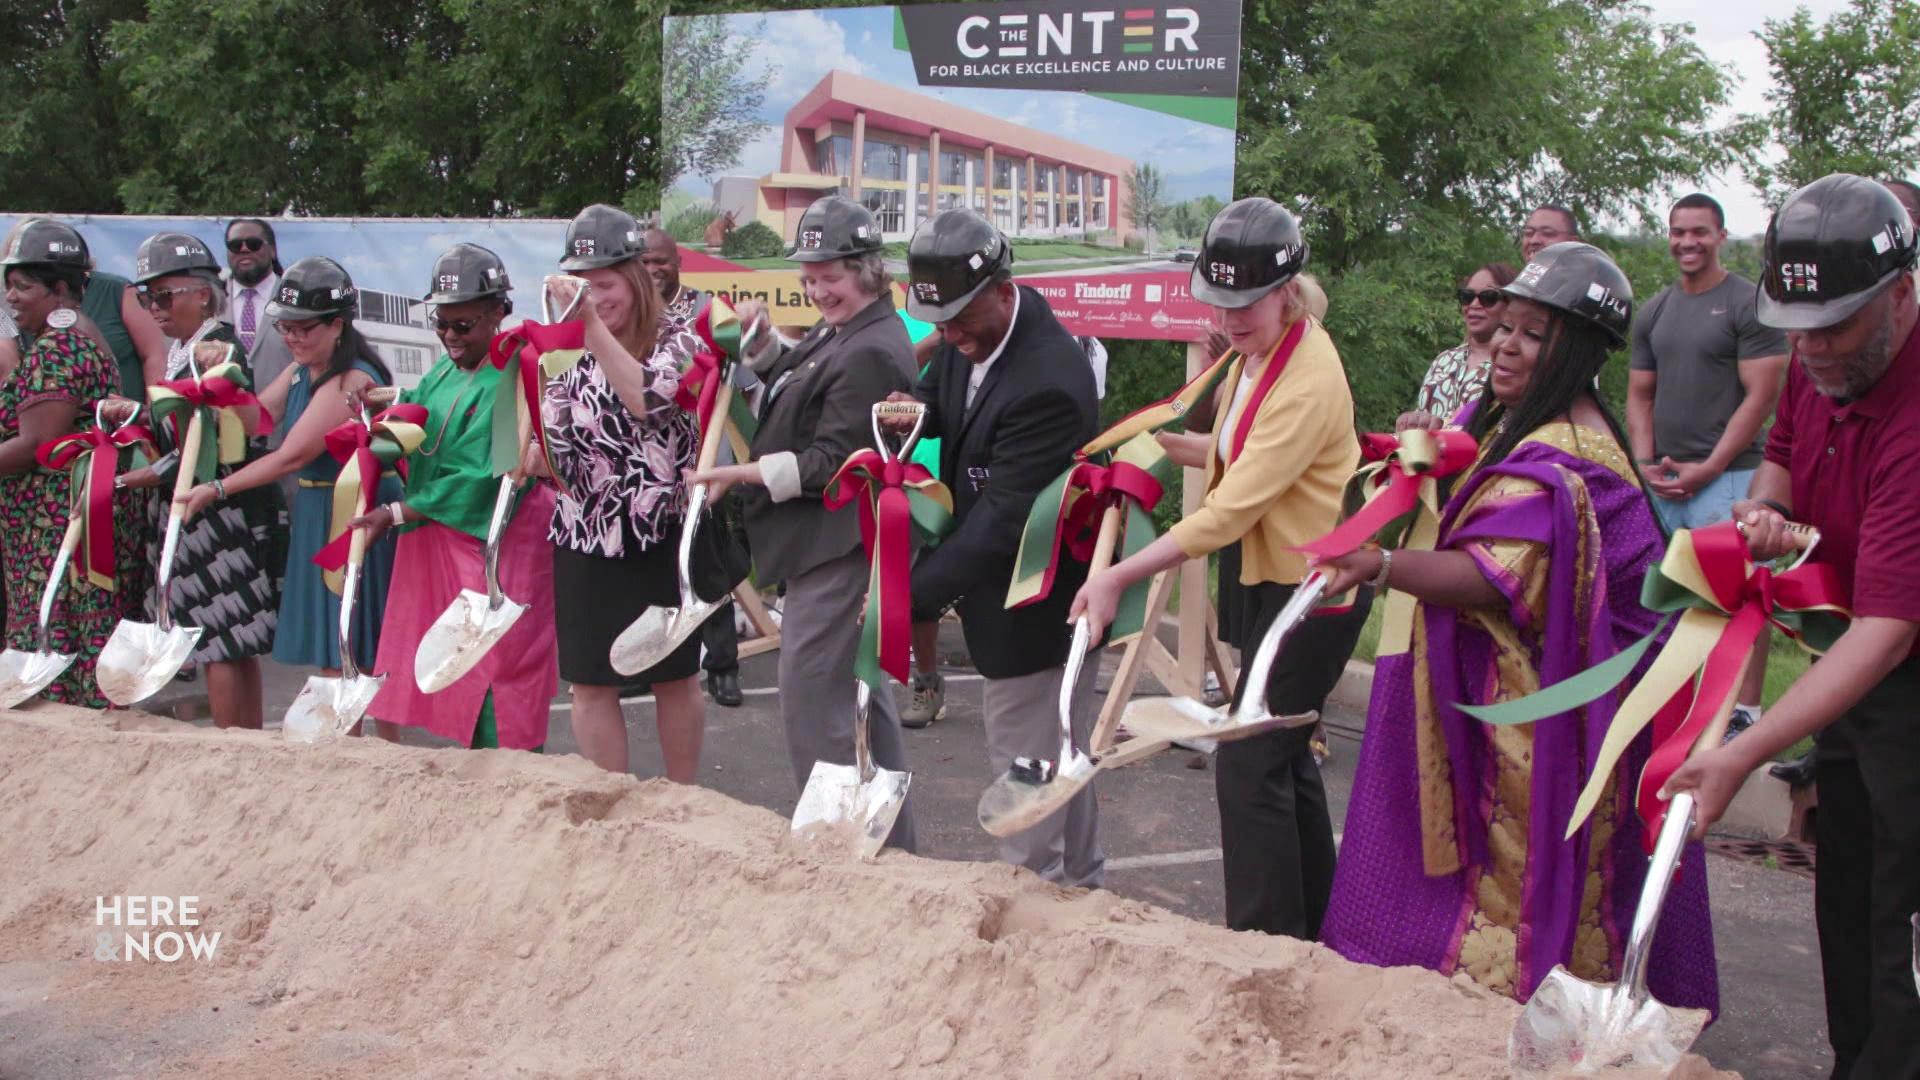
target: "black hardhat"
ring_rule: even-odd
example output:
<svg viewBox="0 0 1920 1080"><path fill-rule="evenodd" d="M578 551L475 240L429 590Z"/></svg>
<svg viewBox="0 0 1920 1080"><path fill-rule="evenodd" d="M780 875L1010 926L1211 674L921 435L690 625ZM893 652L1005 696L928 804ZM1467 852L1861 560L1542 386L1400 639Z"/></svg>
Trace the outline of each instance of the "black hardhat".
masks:
<svg viewBox="0 0 1920 1080"><path fill-rule="evenodd" d="M21 224L4 254L0 256L0 265L42 265L75 269L85 272L91 272L91 261L86 243L77 231L62 222L35 217Z"/></svg>
<svg viewBox="0 0 1920 1080"><path fill-rule="evenodd" d="M1576 241L1564 241L1540 249L1512 282L1501 290L1508 296L1532 301L1588 323L1609 334L1615 348L1625 344L1633 306L1632 288L1626 276L1606 253L1592 245Z"/></svg>
<svg viewBox="0 0 1920 1080"><path fill-rule="evenodd" d="M794 245L785 256L789 261L805 263L830 261L880 250L883 245L880 229L871 211L859 202L841 195L833 195L816 200L803 213L796 232Z"/></svg>
<svg viewBox="0 0 1920 1080"><path fill-rule="evenodd" d="M1246 308L1294 278L1307 264L1309 249L1295 217L1277 202L1261 197L1252 197L1234 201L1219 211L1208 224L1190 278L1191 295L1207 304L1224 308Z"/></svg>
<svg viewBox="0 0 1920 1080"><path fill-rule="evenodd" d="M920 224L909 242L907 310L916 319L939 324L951 320L991 281L997 272L1011 267L1014 258L1009 243L982 215L967 209L948 209Z"/></svg>
<svg viewBox="0 0 1920 1080"><path fill-rule="evenodd" d="M1881 183L1855 175L1835 172L1794 191L1774 215L1765 237L1758 312L1760 323L1782 330L1820 329L1838 324L1865 306L1887 284L1916 264L1916 226L1897 197Z"/></svg>
<svg viewBox="0 0 1920 1080"><path fill-rule="evenodd" d="M505 297L512 289L504 263L495 253L484 247L470 243L457 243L442 254L435 264L429 292L423 299L431 304L452 304L492 297Z"/></svg>
<svg viewBox="0 0 1920 1080"><path fill-rule="evenodd" d="M559 265L565 271L597 269L615 265L639 256L645 249L644 236L635 218L623 210L604 204L594 204L579 212L567 228L565 251Z"/></svg>
<svg viewBox="0 0 1920 1080"><path fill-rule="evenodd" d="M357 293L349 275L339 263L323 256L307 256L288 267L276 285L274 294L264 309L268 316L277 319L311 319L351 313L355 308Z"/></svg>
<svg viewBox="0 0 1920 1080"><path fill-rule="evenodd" d="M210 248L202 241L192 235L178 232L164 232L148 238L137 248L133 281L137 286L168 275L193 274L217 280L221 267Z"/></svg>

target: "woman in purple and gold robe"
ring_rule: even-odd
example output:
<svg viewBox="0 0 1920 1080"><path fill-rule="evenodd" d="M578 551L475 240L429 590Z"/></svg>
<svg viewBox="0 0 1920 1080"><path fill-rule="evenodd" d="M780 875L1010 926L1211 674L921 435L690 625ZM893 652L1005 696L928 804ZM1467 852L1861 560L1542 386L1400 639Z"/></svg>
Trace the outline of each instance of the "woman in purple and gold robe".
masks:
<svg viewBox="0 0 1920 1080"><path fill-rule="evenodd" d="M1638 481L1620 425L1593 390L1609 351L1620 346L1631 312L1630 285L1609 258L1585 244L1547 247L1505 291L1511 299L1496 332L1489 390L1464 418L1482 448L1474 467L1454 483L1431 550L1363 550L1327 563L1335 591L1367 580L1396 589L1411 606L1406 651L1384 639L1322 940L1350 960L1379 965L1421 965L1448 974L1463 971L1489 989L1525 1001L1555 964L1599 983L1617 980L1647 861L1632 789L1649 747L1644 733L1620 765L1593 816L1564 840L1575 802L1619 702L1618 693L1530 725L1485 725L1455 708L1520 698L1604 661L1653 630L1658 619L1639 604L1642 578L1664 553L1664 539ZM1687 851L1654 940L1648 986L1671 1006L1719 1008L1703 856L1697 843Z"/></svg>

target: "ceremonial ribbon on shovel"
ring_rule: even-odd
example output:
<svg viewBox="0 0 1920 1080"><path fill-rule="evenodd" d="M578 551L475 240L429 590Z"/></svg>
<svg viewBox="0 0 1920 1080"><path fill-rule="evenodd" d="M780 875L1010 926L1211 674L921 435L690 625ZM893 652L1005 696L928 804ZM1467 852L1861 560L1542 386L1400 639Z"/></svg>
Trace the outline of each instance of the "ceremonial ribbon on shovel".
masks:
<svg viewBox="0 0 1920 1080"><path fill-rule="evenodd" d="M699 432L703 439L715 409L724 361L729 358L743 363L744 329L735 310L718 296L712 298L692 324L691 329L703 344L683 370L674 403L694 414ZM743 394L735 393L728 402L725 433L735 462L746 463L750 458L750 443L757 429L757 421Z"/></svg>
<svg viewBox="0 0 1920 1080"><path fill-rule="evenodd" d="M201 443L195 462L193 483L207 483L213 480L219 467L245 461L248 435L236 408L247 406L259 407L258 435L272 434L275 420L251 391L248 378L238 363L228 360L209 367L197 377L168 381L149 387L147 392L154 423L171 423L176 445L183 445L194 410L207 410L203 415ZM232 352L230 344L223 351Z"/></svg>
<svg viewBox="0 0 1920 1080"><path fill-rule="evenodd" d="M910 583L914 542L927 543L944 536L951 528L953 507L950 491L923 466L867 448L850 455L826 486L823 501L829 511L839 510L857 498L862 542L870 561L870 578L860 646L855 662L855 676L883 693L882 671L902 683L909 683L911 654L911 612Z"/></svg>
<svg viewBox="0 0 1920 1080"><path fill-rule="evenodd" d="M1157 537L1151 513L1178 470L1149 430L1141 430L1120 445L1106 465L1090 459L1085 447L1076 462L1037 495L1023 530L1005 606L1010 609L1036 603L1051 594L1062 551L1083 562L1091 557L1104 510L1116 505L1125 506L1120 558L1131 557ZM1107 636L1110 644L1123 643L1142 632L1149 578L1132 585L1122 597ZM1105 451L1095 450L1094 456L1107 457Z"/></svg>
<svg viewBox="0 0 1920 1080"><path fill-rule="evenodd" d="M114 482L121 448L138 447L150 458L157 456L151 431L143 426L130 424L109 432L97 423L93 428L52 439L36 448L36 461L44 468L69 471L71 488L70 513L81 515L83 558L68 566L74 583L84 581L109 592L116 590L116 566L113 521Z"/></svg>
<svg viewBox="0 0 1920 1080"><path fill-rule="evenodd" d="M394 406L375 415L368 423L352 420L326 433L325 448L343 466L334 483L328 543L313 556L313 563L323 568L327 587L338 596L342 590L352 533L347 523L372 511L382 470L390 466L405 475L404 457L423 444L428 413L424 405L408 403Z"/></svg>
<svg viewBox="0 0 1920 1080"><path fill-rule="evenodd" d="M1570 839L1585 822L1601 798L1616 765L1635 737L1651 723L1654 748L1637 784L1636 808L1648 827L1642 836L1650 851L1668 807L1657 793L1702 737L1729 715L1747 658L1759 636L1771 623L1812 654L1821 655L1844 633L1850 619L1838 577L1830 566L1799 561L1780 573L1750 560L1745 539L1731 521L1701 529L1676 531L1661 563L1646 574L1640 603L1649 610L1670 613L1655 631L1594 668L1523 698L1488 706L1457 706L1464 712L1490 725L1530 723L1571 711L1602 697L1624 682L1663 632L1673 625L1672 636L1617 710L1565 832Z"/></svg>
<svg viewBox="0 0 1920 1080"><path fill-rule="evenodd" d="M506 475L519 467L521 456L520 432L528 429L546 461L549 479L564 492L565 487L553 465L542 409L545 382L568 371L585 356L584 323L569 321L547 324L527 320L493 338L489 351L489 362L503 373L503 380L518 386L518 393L496 394L490 428L493 474Z"/></svg>
<svg viewBox="0 0 1920 1080"><path fill-rule="evenodd" d="M1296 549L1321 560L1337 558L1373 541L1385 548L1433 548L1438 537L1441 508L1439 481L1468 470L1479 455L1474 437L1456 428L1437 431L1410 429L1395 434L1369 433L1361 438L1363 465L1348 482L1344 498L1348 517L1332 532ZM1401 655L1410 649L1414 598L1403 592L1388 592L1377 656Z"/></svg>

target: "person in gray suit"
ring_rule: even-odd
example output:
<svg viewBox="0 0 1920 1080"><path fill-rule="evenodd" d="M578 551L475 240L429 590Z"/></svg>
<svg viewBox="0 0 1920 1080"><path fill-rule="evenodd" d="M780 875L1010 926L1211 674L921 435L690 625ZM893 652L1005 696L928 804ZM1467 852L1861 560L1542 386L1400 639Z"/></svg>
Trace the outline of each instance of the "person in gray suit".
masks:
<svg viewBox="0 0 1920 1080"><path fill-rule="evenodd" d="M258 390L269 386L292 361L292 355L274 320L264 316L264 306L272 296L282 270L277 254L277 242L271 224L258 218L237 218L228 223L226 234L227 262L226 287L228 304L221 318L231 324L246 354ZM270 438L271 446L277 446L284 432L277 430Z"/></svg>
<svg viewBox="0 0 1920 1080"><path fill-rule="evenodd" d="M750 463L717 467L692 478L713 483L715 496L735 484L743 485L742 512L761 585L784 581L787 587L778 670L780 706L796 782L803 788L816 762L854 764L855 662L869 573L854 505L829 513L821 502L827 484L850 455L871 443L870 406L913 385L912 345L892 303L879 226L867 208L841 195L815 201L802 216L789 260L800 263L802 284L822 319L793 347L772 341L749 361L765 386ZM906 770L905 750L892 693L874 692L869 712L873 757L883 769ZM897 819L887 845L911 851L917 848L910 800ZM766 315L764 304L748 300L738 310L745 326Z"/></svg>

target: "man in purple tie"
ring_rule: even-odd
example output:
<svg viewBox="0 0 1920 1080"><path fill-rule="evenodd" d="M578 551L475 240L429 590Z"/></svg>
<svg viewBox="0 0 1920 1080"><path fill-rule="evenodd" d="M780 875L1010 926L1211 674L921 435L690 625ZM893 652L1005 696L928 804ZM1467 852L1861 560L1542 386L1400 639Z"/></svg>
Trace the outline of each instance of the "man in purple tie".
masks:
<svg viewBox="0 0 1920 1080"><path fill-rule="evenodd" d="M264 310L281 273L274 232L269 222L254 218L240 218L230 221L226 233L228 271L228 315L250 363L257 389L266 389L291 361L290 351Z"/></svg>

